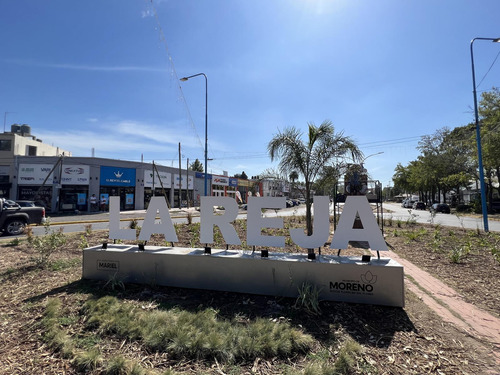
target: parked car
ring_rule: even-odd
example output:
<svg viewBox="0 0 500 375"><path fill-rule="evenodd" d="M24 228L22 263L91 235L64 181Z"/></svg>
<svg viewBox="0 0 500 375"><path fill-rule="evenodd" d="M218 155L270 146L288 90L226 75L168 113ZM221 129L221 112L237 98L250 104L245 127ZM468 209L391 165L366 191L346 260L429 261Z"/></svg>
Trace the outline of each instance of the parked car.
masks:
<svg viewBox="0 0 500 375"><path fill-rule="evenodd" d="M415 201L410 199L406 199L404 202L403 207L406 208L412 208L414 203L415 203Z"/></svg>
<svg viewBox="0 0 500 375"><path fill-rule="evenodd" d="M426 204L423 202L419 202L421 201L414 203L412 208L415 210L425 210L426 208Z"/></svg>
<svg viewBox="0 0 500 375"><path fill-rule="evenodd" d="M430 212L433 213L443 213L450 214L450 209L449 205L442 203L434 203L430 208Z"/></svg>
<svg viewBox="0 0 500 375"><path fill-rule="evenodd" d="M41 203L33 201L27 200L16 200L15 203L22 207L44 207Z"/></svg>
<svg viewBox="0 0 500 375"><path fill-rule="evenodd" d="M23 234L28 224L42 224L45 220L45 208L41 207L22 207L17 203L13 201L0 198L0 227L2 232L9 235L19 235Z"/></svg>

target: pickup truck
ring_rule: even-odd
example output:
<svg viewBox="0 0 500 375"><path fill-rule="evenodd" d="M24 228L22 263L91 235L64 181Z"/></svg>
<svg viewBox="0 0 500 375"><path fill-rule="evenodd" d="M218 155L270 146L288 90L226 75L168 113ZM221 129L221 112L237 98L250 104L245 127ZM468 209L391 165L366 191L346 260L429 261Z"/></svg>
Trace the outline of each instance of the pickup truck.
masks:
<svg viewBox="0 0 500 375"><path fill-rule="evenodd" d="M45 222L45 207L22 207L13 201L4 198L0 198L0 229L4 234L11 235L19 235L23 234L28 224L40 224Z"/></svg>

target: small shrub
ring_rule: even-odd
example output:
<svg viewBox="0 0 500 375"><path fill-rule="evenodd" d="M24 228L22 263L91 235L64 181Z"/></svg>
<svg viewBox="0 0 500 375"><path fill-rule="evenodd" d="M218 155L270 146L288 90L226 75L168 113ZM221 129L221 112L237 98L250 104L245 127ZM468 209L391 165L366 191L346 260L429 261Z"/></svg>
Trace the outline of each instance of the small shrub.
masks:
<svg viewBox="0 0 500 375"><path fill-rule="evenodd" d="M467 255L467 250L462 247L454 247L450 252L449 254L449 258L452 263L460 263L462 262L464 257Z"/></svg>
<svg viewBox="0 0 500 375"><path fill-rule="evenodd" d="M58 231L54 231L50 229L50 222L48 219L44 225L45 230L45 234L41 236L34 236L28 237L28 243L31 248L34 249L36 254L34 258L32 259L38 267L45 268L48 264L51 255L61 247L66 244L67 239L62 230L62 226Z"/></svg>
<svg viewBox="0 0 500 375"><path fill-rule="evenodd" d="M89 247L89 243L86 237L87 236L81 235L80 240L79 247L82 249L88 248Z"/></svg>

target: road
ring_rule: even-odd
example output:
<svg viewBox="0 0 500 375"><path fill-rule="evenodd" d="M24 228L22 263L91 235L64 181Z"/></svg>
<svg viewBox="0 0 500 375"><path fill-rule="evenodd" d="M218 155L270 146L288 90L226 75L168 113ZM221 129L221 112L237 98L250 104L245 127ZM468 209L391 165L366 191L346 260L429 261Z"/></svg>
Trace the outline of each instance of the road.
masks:
<svg viewBox="0 0 500 375"><path fill-rule="evenodd" d="M403 208L400 204L392 203L383 203L384 210L390 210L390 213L384 213L384 219L392 218L394 220L400 220L405 222L408 220L413 218L417 223L428 223L438 224L443 226L463 228L484 230L484 228L482 216L476 215L476 217L470 216L459 216L451 214L436 213L434 218L428 210L411 210L407 208ZM489 220L488 222L490 231L499 232L500 230L500 222L495 220Z"/></svg>

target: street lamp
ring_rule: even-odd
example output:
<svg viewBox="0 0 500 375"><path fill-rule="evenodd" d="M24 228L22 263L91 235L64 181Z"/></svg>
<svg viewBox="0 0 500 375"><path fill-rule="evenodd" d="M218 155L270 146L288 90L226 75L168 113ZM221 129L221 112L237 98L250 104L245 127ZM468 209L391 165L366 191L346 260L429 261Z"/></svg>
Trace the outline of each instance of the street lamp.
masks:
<svg viewBox="0 0 500 375"><path fill-rule="evenodd" d="M207 163L208 159L207 155L208 135L208 81L207 76L203 73L199 73L197 74L181 78L180 81L186 81L191 78L199 76L204 76L205 80L205 118L205 138L204 159L204 196L207 196L208 174Z"/></svg>
<svg viewBox="0 0 500 375"><path fill-rule="evenodd" d="M369 155L368 156L363 158L360 164L363 169L363 165L366 160L367 159L373 156L379 155L384 153L384 151L383 151Z"/></svg>
<svg viewBox="0 0 500 375"><path fill-rule="evenodd" d="M473 88L474 106L475 121L476 131L476 138L478 154L478 163L480 183L481 197L482 211L483 215L484 231L489 232L487 212L486 197L484 178L484 174L482 158L481 136L480 131L479 119L478 114L477 95L475 77L475 73L473 53L473 45L474 41L479 40L484 40L491 41L496 43L500 43L500 38L478 38L473 39L470 44L472 75Z"/></svg>

